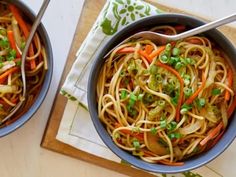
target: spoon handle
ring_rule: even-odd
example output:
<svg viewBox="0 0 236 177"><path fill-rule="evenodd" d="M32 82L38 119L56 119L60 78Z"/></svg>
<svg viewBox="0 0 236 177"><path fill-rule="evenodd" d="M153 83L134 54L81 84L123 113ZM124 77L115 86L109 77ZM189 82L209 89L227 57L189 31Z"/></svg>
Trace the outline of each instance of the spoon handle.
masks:
<svg viewBox="0 0 236 177"><path fill-rule="evenodd" d="M39 24L40 24L42 17L43 16L46 9L50 1L51 0L44 0L42 5L37 15L33 24L29 35L24 49L22 55L21 74L22 73L23 90L23 92L22 97L25 98L26 94L26 84L25 67L25 63L27 56L28 50L30 46L32 40Z"/></svg>
<svg viewBox="0 0 236 177"><path fill-rule="evenodd" d="M175 38L172 40L177 40L192 36L209 30L220 26L231 22L236 21L236 13L228 16L215 21L213 21L204 25L198 27L185 32L181 33L172 37Z"/></svg>

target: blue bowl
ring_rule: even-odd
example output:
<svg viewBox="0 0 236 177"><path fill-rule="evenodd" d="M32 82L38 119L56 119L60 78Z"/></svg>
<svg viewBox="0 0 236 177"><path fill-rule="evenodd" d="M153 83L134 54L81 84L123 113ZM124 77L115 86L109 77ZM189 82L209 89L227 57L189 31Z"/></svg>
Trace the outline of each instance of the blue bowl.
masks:
<svg viewBox="0 0 236 177"><path fill-rule="evenodd" d="M50 41L47 33L42 23L38 26L38 28L37 32L38 32L43 44L45 47L46 52L48 60L48 70L46 73L44 81L39 94L30 109L19 118L15 121L8 125L2 128L0 128L0 137L2 137L12 132L20 127L30 119L35 113L38 109L42 103L49 89L51 81L53 70L53 55ZM12 3L18 7L24 14L29 20L33 22L36 16L29 7L28 7L22 2L18 0L4 0L8 3Z"/></svg>
<svg viewBox="0 0 236 177"><path fill-rule="evenodd" d="M99 119L98 115L96 95L96 87L100 71L105 61L103 58L106 54L110 50L119 43L126 38L136 32L141 30L149 29L154 26L170 24L183 24L189 28L193 28L204 24L204 22L200 20L193 17L188 16L179 14L163 14L144 18L131 24L123 29L111 38L99 52L97 53L95 61L92 67L88 83L88 101L89 111L94 125L99 135L103 141L108 147L112 151L118 156L132 165L141 169L152 172L163 173L177 173L194 169L204 165L212 160L222 153L232 142L236 135L235 126L236 128L236 117L234 112L231 118L228 126L223 136L215 146L206 152L190 158L186 160L183 166L170 166L158 164L154 164L148 163L138 158L123 150L116 146L112 139ZM234 47L230 42L225 36L215 29L209 31L204 33L204 34L218 45L228 56L234 68L236 68L236 60L234 59L236 56L236 51Z"/></svg>

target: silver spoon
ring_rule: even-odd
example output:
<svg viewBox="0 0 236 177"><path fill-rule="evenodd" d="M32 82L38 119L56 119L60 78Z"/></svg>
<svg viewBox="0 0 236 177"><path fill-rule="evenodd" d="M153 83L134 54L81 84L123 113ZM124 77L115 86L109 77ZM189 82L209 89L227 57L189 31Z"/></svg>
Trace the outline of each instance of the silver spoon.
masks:
<svg viewBox="0 0 236 177"><path fill-rule="evenodd" d="M236 14L232 14L232 15L225 17L215 21L213 21L203 25L187 31L176 35L167 35L154 32L150 31L144 31L136 33L133 35L127 38L123 41L120 43L106 54L105 58L110 55L110 54L114 49L123 44L131 40L132 39L136 39L143 38L151 41L159 45L163 45L169 43L167 42L175 41L189 37L209 30L220 26L231 22L236 21Z"/></svg>
<svg viewBox="0 0 236 177"><path fill-rule="evenodd" d="M29 35L27 39L25 47L22 54L21 63L21 75L22 79L23 87L22 99L20 101L11 111L1 122L0 124L4 123L6 121L14 115L20 108L26 99L26 81L25 66L25 62L27 55L29 47L36 31L39 24L40 24L42 17L43 16L46 9L50 1L51 0L44 0L44 1L39 11L33 24Z"/></svg>

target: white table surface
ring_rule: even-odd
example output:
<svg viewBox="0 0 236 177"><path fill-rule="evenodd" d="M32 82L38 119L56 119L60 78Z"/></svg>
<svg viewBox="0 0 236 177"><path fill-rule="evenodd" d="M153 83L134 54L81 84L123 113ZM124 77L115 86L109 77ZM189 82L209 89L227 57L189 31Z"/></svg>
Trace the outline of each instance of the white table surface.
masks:
<svg viewBox="0 0 236 177"><path fill-rule="evenodd" d="M54 64L55 61L53 77L51 86L47 96L44 102L33 118L22 127L15 132L5 137L0 139L0 177L90 177L94 176L99 177L113 176L120 177L124 176L124 175L69 157L40 148L40 144L49 114L56 92L69 50L82 6L83 0L51 0L43 21L51 39L54 56ZM158 2L192 12L196 14L214 19L231 13L236 12L236 1L232 0L211 0L207 1L203 0L183 0L179 1L173 0L159 0ZM37 12L43 0L22 0L28 5L36 12Z"/></svg>

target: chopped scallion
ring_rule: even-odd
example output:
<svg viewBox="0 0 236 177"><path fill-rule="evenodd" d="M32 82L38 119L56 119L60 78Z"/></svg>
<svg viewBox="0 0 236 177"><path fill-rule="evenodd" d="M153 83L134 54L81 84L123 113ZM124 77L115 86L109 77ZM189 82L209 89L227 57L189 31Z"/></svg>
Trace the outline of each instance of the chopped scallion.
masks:
<svg viewBox="0 0 236 177"><path fill-rule="evenodd" d="M172 54L174 56L178 56L180 54L180 50L179 49L175 47L174 49L173 47Z"/></svg>
<svg viewBox="0 0 236 177"><path fill-rule="evenodd" d="M213 94L211 95L215 95L213 96L221 94L221 90L216 88L214 89L213 89L211 93Z"/></svg>
<svg viewBox="0 0 236 177"><path fill-rule="evenodd" d="M136 150L140 149L140 144L138 140L136 139L133 140L133 145Z"/></svg>
<svg viewBox="0 0 236 177"><path fill-rule="evenodd" d="M157 128L153 127L150 129L150 132L154 135L158 134L157 133Z"/></svg>
<svg viewBox="0 0 236 177"><path fill-rule="evenodd" d="M126 98L127 96L127 91L126 90L122 90L121 93L121 98L122 100Z"/></svg>

